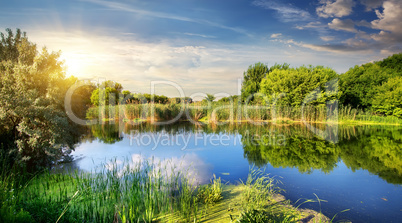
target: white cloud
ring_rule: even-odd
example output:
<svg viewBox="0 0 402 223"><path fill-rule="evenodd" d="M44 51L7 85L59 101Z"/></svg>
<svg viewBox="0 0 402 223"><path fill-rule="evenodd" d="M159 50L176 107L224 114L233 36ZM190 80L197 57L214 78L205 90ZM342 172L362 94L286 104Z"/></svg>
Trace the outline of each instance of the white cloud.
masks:
<svg viewBox="0 0 402 223"><path fill-rule="evenodd" d="M326 42L334 40L336 38L333 36L322 36L320 37L323 41L327 41Z"/></svg>
<svg viewBox="0 0 402 223"><path fill-rule="evenodd" d="M216 36L208 35L193 33L184 33L184 35L193 36L201 37L206 38L216 38Z"/></svg>
<svg viewBox="0 0 402 223"><path fill-rule="evenodd" d="M357 54L366 53L370 54L373 53L373 50L366 47L362 47L355 45L357 46L353 47L347 44L342 43L340 44L330 44L326 45L306 44L302 44L301 46L317 51L322 51L326 52L339 53L344 54L342 55L353 53Z"/></svg>
<svg viewBox="0 0 402 223"><path fill-rule="evenodd" d="M402 30L402 2L400 1L385 1L383 4L383 10L382 14L379 10L376 10L376 13L379 19L375 20L371 22L373 28L394 32L401 32Z"/></svg>
<svg viewBox="0 0 402 223"><path fill-rule="evenodd" d="M348 39L342 42L345 43L352 48L365 49L367 49L368 45L367 42L364 41L360 39L354 38L352 38Z"/></svg>
<svg viewBox="0 0 402 223"><path fill-rule="evenodd" d="M380 52L381 54L385 56L389 56L394 54L401 53L402 49L402 48L393 48L389 49L382 49Z"/></svg>
<svg viewBox="0 0 402 223"><path fill-rule="evenodd" d="M271 0L272 1L262 0L257 0L252 2L253 5L268 9L274 10L278 13L280 21L287 22L306 21L311 20L311 16L309 12L298 8L294 6L281 4Z"/></svg>
<svg viewBox="0 0 402 223"><path fill-rule="evenodd" d="M366 10L369 11L373 9L377 8L381 6L385 0L360 0L361 4L364 4L362 5L366 6Z"/></svg>
<svg viewBox="0 0 402 223"><path fill-rule="evenodd" d="M352 52L358 54L362 52L372 52L372 49L367 48L367 45L364 45L364 43L360 43L359 41L347 40L339 44L330 44L320 45L307 43L303 42L299 42L292 39L279 39L275 40L284 44L296 46L310 49L316 51L320 51L336 53L350 53Z"/></svg>
<svg viewBox="0 0 402 223"><path fill-rule="evenodd" d="M280 33L275 33L270 36L272 38L279 38L283 35Z"/></svg>
<svg viewBox="0 0 402 223"><path fill-rule="evenodd" d="M336 30L341 30L351 32L359 32L355 29L355 25L354 23L351 19L341 20L337 18L335 18L329 23L328 24L329 28Z"/></svg>
<svg viewBox="0 0 402 223"><path fill-rule="evenodd" d="M352 7L356 4L351 0L334 0L336 1L330 0L323 0L319 3L323 4L321 6L317 7L316 11L318 16L325 18L332 17L341 17L349 15L352 13Z"/></svg>
<svg viewBox="0 0 402 223"><path fill-rule="evenodd" d="M356 21L355 24L356 26L360 26L365 27L372 28L372 27L371 23L370 23L365 20L360 20L362 21Z"/></svg>
<svg viewBox="0 0 402 223"><path fill-rule="evenodd" d="M402 43L402 1L385 1L383 4L383 11L376 10L376 12L378 19L371 22L372 28L382 30L377 34L372 35L372 39L385 43Z"/></svg>
<svg viewBox="0 0 402 223"><path fill-rule="evenodd" d="M314 22L310 22L305 25L299 25L294 28L301 30L308 28L309 29L321 29L327 27L320 22L316 21Z"/></svg>

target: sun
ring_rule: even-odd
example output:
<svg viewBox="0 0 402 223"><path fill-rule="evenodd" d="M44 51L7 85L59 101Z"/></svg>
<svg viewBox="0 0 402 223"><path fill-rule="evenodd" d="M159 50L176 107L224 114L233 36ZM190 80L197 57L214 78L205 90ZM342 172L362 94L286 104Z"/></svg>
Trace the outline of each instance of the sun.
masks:
<svg viewBox="0 0 402 223"><path fill-rule="evenodd" d="M66 68L66 74L69 76L74 75L72 76L77 76L77 77L85 75L85 73L88 67L88 65L85 60L78 55L65 55L64 57L63 55L64 64Z"/></svg>

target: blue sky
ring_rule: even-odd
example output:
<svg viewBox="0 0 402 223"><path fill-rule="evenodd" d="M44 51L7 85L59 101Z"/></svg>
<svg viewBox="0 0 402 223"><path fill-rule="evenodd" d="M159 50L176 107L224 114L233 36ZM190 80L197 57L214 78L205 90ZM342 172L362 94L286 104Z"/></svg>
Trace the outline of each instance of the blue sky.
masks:
<svg viewBox="0 0 402 223"><path fill-rule="evenodd" d="M402 51L402 0L326 0L304 1L268 0L218 0L150 0L146 1L130 0L113 1L99 0L87 0L53 1L49 0L27 1L1 1L0 28L20 28L27 33L31 41L55 51L61 50L69 74L88 79L110 79L122 83L125 88L135 92L150 92L150 81L173 81L182 87L187 96L196 92L237 94L238 80L249 65L259 61L270 65L287 62L292 66L310 65L322 65L330 67L341 73L356 65L377 60ZM177 95L177 91L171 86L161 86L155 92L172 96Z"/></svg>

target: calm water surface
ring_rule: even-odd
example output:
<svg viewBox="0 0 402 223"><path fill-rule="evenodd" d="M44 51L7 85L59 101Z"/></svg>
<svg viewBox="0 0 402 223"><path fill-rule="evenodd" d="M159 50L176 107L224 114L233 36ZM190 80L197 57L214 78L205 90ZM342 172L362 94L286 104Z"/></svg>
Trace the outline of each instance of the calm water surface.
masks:
<svg viewBox="0 0 402 223"><path fill-rule="evenodd" d="M348 219L354 222L400 222L402 215L402 128L393 126L315 126L315 132L303 125L254 125L246 124L238 125L198 126L187 123L182 123L168 126L115 124L95 125L91 126L88 133L73 153L75 160L71 165L81 170L88 171L113 159L117 162L134 162L146 159L163 162L169 160L184 170L189 170L196 178L198 183L208 183L214 173L226 181L235 183L240 179L245 180L251 166L260 167L282 181L281 188L285 189L284 196L293 201L303 198L315 199L314 193L321 199L326 200L321 206L322 213L330 217L343 210L350 209L350 211L339 214L336 220ZM316 202L301 207L319 210L320 206Z"/></svg>

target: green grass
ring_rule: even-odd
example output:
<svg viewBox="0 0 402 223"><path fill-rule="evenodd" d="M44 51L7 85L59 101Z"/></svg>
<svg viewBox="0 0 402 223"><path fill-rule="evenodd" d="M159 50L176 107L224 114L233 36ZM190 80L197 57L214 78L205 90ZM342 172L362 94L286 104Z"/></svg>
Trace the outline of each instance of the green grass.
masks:
<svg viewBox="0 0 402 223"><path fill-rule="evenodd" d="M2 178L1 207L3 222L14 221L10 216L16 213L20 214L26 223L29 217L35 222L111 222L124 219L130 222L151 222L161 216L171 213L177 212L181 213L180 220L184 222L192 221L196 218L198 205L195 201L195 186L190 184L190 179L186 179L186 174L181 172L174 168L170 169L160 164L142 162L144 163L119 166L115 163L108 167L103 167L92 173L75 172L67 174L45 173L35 176L26 184L18 184L18 180L10 177Z"/></svg>
<svg viewBox="0 0 402 223"><path fill-rule="evenodd" d="M221 178L216 179L216 178L215 174L214 177L210 184L200 186L198 189L197 194L196 200L201 202L205 204L210 204L212 205L222 200L222 189L223 191L222 185Z"/></svg>

